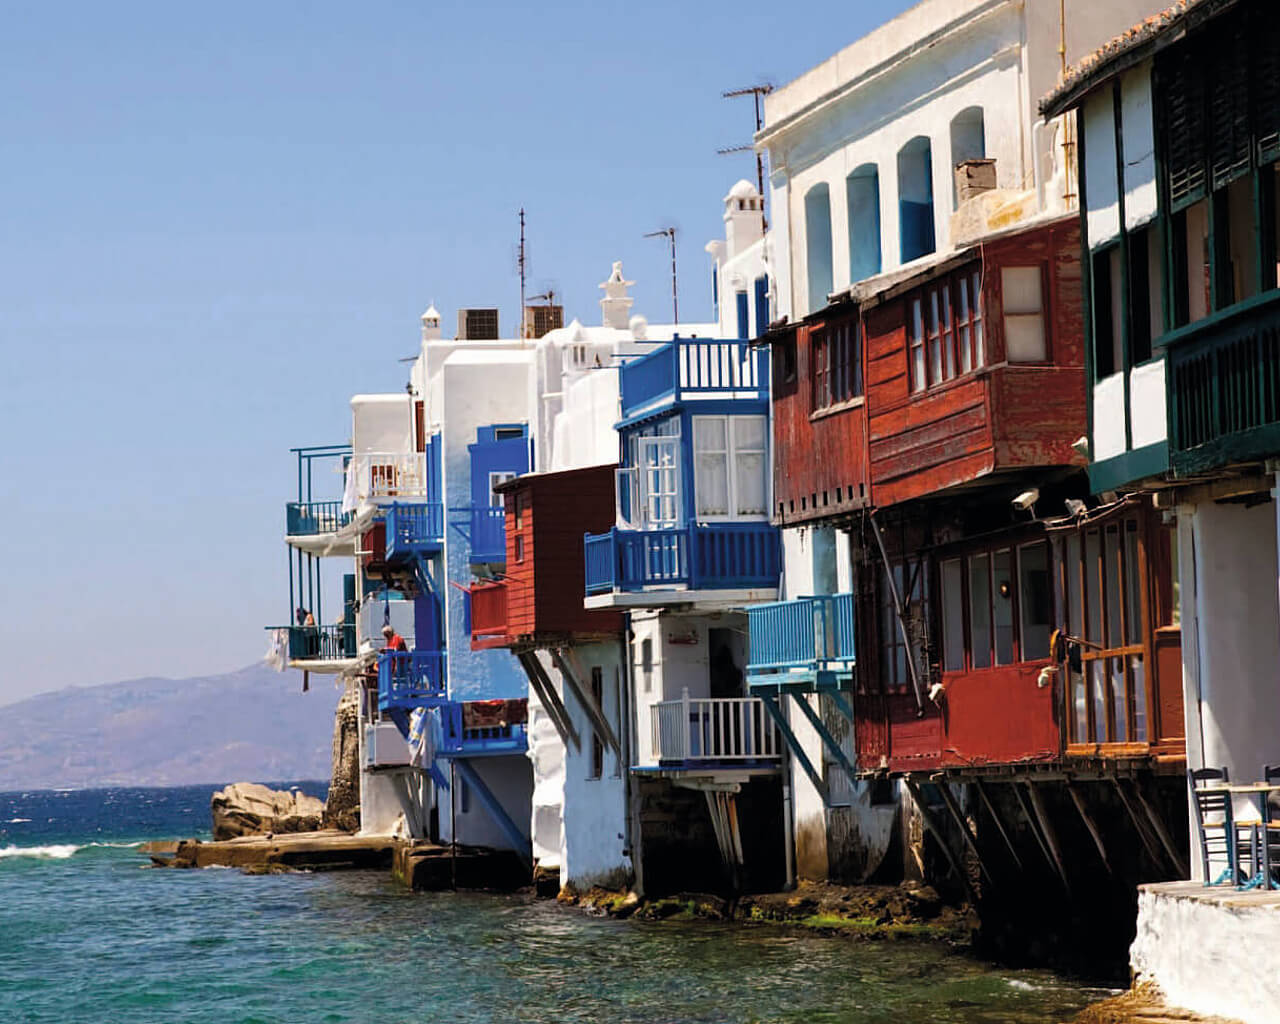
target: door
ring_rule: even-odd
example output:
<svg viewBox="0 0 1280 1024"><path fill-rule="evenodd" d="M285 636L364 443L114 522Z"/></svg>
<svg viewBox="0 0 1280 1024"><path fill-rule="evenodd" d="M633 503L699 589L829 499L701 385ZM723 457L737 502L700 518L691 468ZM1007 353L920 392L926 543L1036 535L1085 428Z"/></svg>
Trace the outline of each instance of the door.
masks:
<svg viewBox="0 0 1280 1024"><path fill-rule="evenodd" d="M646 530L669 529L677 527L680 521L679 480L679 439L670 437L639 438L639 455L642 517L641 526Z"/></svg>

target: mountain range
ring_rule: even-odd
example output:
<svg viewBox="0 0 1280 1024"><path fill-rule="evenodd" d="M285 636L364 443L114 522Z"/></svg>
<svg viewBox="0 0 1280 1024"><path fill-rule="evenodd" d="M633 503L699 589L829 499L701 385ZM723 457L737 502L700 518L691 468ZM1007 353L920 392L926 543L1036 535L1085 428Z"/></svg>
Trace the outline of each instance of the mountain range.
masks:
<svg viewBox="0 0 1280 1024"><path fill-rule="evenodd" d="M278 673L260 664L221 675L183 679L147 678L100 685L72 687L31 697L0 708L0 790L126 785L164 786L243 781L326 779L330 776L333 717L339 693L327 678L314 679L310 692L303 693L297 672Z"/></svg>

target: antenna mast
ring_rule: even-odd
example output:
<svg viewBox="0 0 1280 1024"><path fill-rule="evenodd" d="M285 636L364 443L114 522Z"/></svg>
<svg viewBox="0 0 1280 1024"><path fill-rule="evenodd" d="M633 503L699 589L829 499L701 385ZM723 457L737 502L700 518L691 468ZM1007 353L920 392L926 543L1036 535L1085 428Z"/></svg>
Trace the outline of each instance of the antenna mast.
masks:
<svg viewBox="0 0 1280 1024"><path fill-rule="evenodd" d="M745 88L734 88L720 94L727 100L735 96L750 96L755 102L755 130L757 134L764 126L764 120L760 114L760 99L773 91L773 82L765 82L756 86L749 86ZM760 191L760 229L769 230L769 221L764 219L764 158L753 144L751 146L731 146L724 150L718 150L719 154L730 154L730 152L744 152L755 149L755 186Z"/></svg>
<svg viewBox="0 0 1280 1024"><path fill-rule="evenodd" d="M671 272L673 307L673 324L678 324L678 303L676 257L676 228L672 226L644 234L644 238L650 238L664 236L669 238L671 254Z"/></svg>
<svg viewBox="0 0 1280 1024"><path fill-rule="evenodd" d="M519 237L518 266L520 282L520 300L519 311L520 335L522 341L528 336L525 321L525 302L527 271L525 236L525 212L522 206L519 210Z"/></svg>

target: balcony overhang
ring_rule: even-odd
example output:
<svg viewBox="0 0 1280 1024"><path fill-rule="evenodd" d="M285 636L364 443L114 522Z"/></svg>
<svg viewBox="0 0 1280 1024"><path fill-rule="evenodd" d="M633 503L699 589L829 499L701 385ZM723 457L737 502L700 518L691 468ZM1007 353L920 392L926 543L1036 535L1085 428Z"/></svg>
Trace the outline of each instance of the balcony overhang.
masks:
<svg viewBox="0 0 1280 1024"><path fill-rule="evenodd" d="M615 591L587 596L584 601L584 609L591 610L674 607L684 605L694 605L701 609L724 611L738 609L754 603L776 601L778 596L778 588L734 589L681 589L677 587L636 591Z"/></svg>
<svg viewBox="0 0 1280 1024"><path fill-rule="evenodd" d="M637 777L667 779L684 788L703 789L718 789L724 791L737 792L741 784L754 778L780 775L784 761L780 757L776 759L762 759L758 762L749 764L722 764L694 759L676 763L664 763L653 766L636 765L631 767L630 772Z"/></svg>
<svg viewBox="0 0 1280 1024"><path fill-rule="evenodd" d="M362 535L369 527L378 511L373 505L366 505L357 510L348 522L336 530L322 533L285 535L286 544L295 549L317 557L354 557L358 552Z"/></svg>

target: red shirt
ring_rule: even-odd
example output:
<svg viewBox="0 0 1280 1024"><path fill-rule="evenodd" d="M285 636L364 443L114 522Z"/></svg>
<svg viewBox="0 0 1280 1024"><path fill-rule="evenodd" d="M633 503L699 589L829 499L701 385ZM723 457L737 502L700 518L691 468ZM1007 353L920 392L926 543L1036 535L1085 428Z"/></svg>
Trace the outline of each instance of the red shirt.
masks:
<svg viewBox="0 0 1280 1024"><path fill-rule="evenodd" d="M387 641L385 649L391 651L396 651L403 652L408 650L404 639L397 634L393 632L391 636Z"/></svg>

